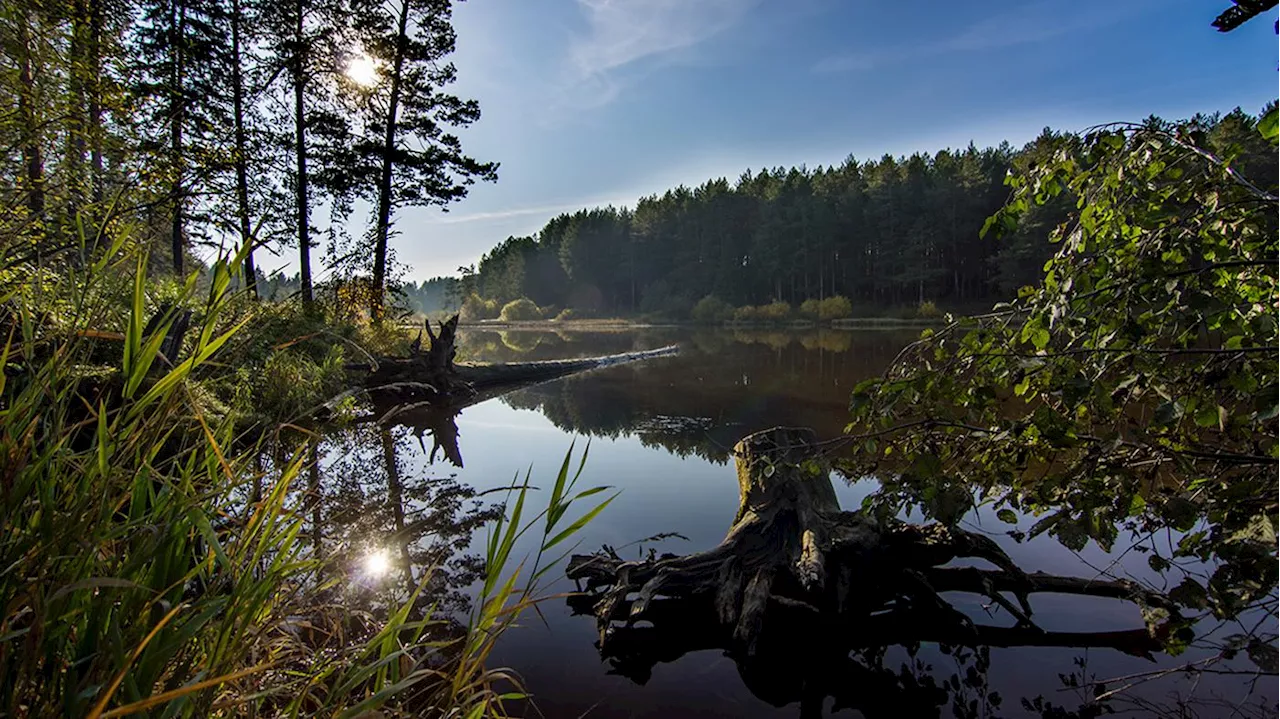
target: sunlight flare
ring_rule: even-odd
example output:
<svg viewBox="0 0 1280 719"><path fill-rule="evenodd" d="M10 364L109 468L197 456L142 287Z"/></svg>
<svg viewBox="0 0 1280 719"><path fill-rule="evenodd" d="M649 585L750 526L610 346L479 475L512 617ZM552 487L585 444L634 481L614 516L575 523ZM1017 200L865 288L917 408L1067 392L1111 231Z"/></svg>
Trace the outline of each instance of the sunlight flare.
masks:
<svg viewBox="0 0 1280 719"><path fill-rule="evenodd" d="M360 53L351 57L347 62L345 70L346 77L353 83L363 88L369 88L377 84L379 77L379 65L376 60L364 53Z"/></svg>
<svg viewBox="0 0 1280 719"><path fill-rule="evenodd" d="M366 574L372 577L380 577L385 575L391 570L391 561L387 551L379 549L369 552L364 559L364 567Z"/></svg>

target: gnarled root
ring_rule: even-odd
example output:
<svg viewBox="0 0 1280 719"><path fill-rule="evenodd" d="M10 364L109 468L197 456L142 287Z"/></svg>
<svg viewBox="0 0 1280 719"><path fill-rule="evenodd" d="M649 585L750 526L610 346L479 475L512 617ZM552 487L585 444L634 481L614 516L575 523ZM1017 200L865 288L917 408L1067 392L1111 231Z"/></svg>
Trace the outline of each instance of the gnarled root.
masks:
<svg viewBox="0 0 1280 719"><path fill-rule="evenodd" d="M739 511L723 542L713 549L685 556L666 555L643 561L625 561L611 551L572 557L566 571L585 593L570 600L576 611L596 616L602 653L643 677L655 661L664 661L696 648L720 647L741 658L755 655L762 637L803 634L848 648L928 641L976 645L1107 646L1144 657L1159 646L1149 628L1124 632L1080 633L1046 632L1035 625L1028 596L1039 591L1126 599L1143 605L1174 609L1163 597L1125 581L1089 580L1023 572L990 538L941 525L916 526L895 520L882 522L865 513L840 511L825 463L813 456L814 433L806 429L777 428L747 436L735 448L740 494ZM981 594L1015 618L1015 627L979 626L940 596L955 591ZM991 562L997 569L940 567L956 558L978 558ZM652 627L634 626L643 619Z"/></svg>

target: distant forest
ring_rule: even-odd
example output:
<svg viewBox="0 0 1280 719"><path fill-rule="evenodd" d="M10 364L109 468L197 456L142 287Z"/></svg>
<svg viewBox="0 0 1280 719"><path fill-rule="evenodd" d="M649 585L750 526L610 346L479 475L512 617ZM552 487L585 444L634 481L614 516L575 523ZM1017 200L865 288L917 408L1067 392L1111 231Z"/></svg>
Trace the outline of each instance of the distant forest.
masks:
<svg viewBox="0 0 1280 719"><path fill-rule="evenodd" d="M1037 283L1054 248L1046 241L1050 230L1067 219L1077 200L1069 191L1044 207L1033 207L1020 225L1001 234L981 236L985 221L1007 200L1006 174L1078 149L1077 136L1048 130L1018 151L1005 142L994 148L954 150L861 162L851 157L838 166L747 171L735 182L715 178L695 188L681 187L640 199L634 208L593 208L554 217L534 236L507 238L462 276L460 292L449 291L444 278L406 288L408 298L478 295L491 307L524 297L543 307L570 308L585 314L688 316L695 303L709 294L733 306L785 302L795 307L806 300L842 295L860 309L910 307L931 301L946 309L962 309L1011 298L1021 286ZM1275 182L1277 170L1269 146L1255 130L1257 119L1237 108L1227 115L1197 116L1195 143L1219 156L1234 157L1237 170L1264 185ZM1168 127L1168 123L1152 116L1145 123ZM444 300L421 309L443 308Z"/></svg>

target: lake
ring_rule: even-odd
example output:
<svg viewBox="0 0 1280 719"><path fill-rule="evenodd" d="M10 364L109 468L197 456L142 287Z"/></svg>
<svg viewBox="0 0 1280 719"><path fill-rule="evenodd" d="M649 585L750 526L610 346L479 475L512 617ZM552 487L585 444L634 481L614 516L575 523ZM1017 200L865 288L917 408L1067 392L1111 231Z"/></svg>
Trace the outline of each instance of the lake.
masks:
<svg viewBox="0 0 1280 719"><path fill-rule="evenodd" d="M629 559L650 550L687 555L721 542L738 508L738 488L729 450L745 434L779 425L812 428L820 438L838 437L846 423L849 390L861 380L878 375L919 330L777 331L653 327L595 331L467 330L461 334L461 359L495 362L593 356L680 344L678 355L571 376L471 406L455 418L415 414L388 431L361 425L326 439L324 468L312 479L315 543L349 548L355 579L345 601L379 602L388 584L419 582L422 567L442 565L431 584L445 611L465 612L479 569L478 550L494 493L529 472L530 484L546 490L573 444L575 468L582 449L590 446L580 486L609 485L621 493L580 535L580 554L608 545ZM501 638L489 663L517 671L543 716L558 717L795 717L801 708L759 671L782 672L805 663L804 651L744 667L718 649L673 653L652 666L619 674L597 654L594 617L572 615L563 598L547 601ZM913 657L900 645L856 656L849 668L850 692L858 698L844 716L1038 716L1049 710L1022 704L1039 698L1074 709L1091 689L1063 687L1073 676L1099 680L1156 671L1204 656L1194 647L1178 658L1159 654L1149 659L1106 648L994 647L978 656L925 642ZM1006 533L1012 528L980 509L966 516L964 527L991 535L1022 569L1091 579L1103 571L1162 587L1161 579L1123 537L1109 554L1092 544L1077 554L1045 536L1018 543ZM1033 596L1034 620L1048 632L1116 632L1144 627L1138 607L1117 599L1039 594ZM1197 697L1213 697L1198 716L1225 716L1242 699L1274 712L1275 682L1258 687L1249 700L1249 683L1236 676L1202 674L1194 682ZM1191 687L1192 679L1170 677L1138 685L1127 693L1139 714ZM980 596L950 593L945 598L976 621L1011 626L1012 617ZM855 509L876 484L871 480L834 482L843 509ZM547 592L571 592L575 587L556 569ZM640 540L664 533L681 535L656 542ZM1023 518L1017 529L1026 530L1035 519Z"/></svg>

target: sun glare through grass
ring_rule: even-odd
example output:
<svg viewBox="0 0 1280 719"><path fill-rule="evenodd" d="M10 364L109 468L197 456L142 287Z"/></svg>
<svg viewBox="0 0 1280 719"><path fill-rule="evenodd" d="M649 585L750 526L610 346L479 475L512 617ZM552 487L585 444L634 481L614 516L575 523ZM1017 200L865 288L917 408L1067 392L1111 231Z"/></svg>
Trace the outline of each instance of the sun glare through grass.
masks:
<svg viewBox="0 0 1280 719"><path fill-rule="evenodd" d="M384 576L390 571L391 565L390 557L386 551L381 549L374 550L365 556L363 563L365 572L368 576L376 578Z"/></svg>

